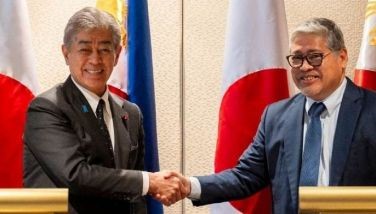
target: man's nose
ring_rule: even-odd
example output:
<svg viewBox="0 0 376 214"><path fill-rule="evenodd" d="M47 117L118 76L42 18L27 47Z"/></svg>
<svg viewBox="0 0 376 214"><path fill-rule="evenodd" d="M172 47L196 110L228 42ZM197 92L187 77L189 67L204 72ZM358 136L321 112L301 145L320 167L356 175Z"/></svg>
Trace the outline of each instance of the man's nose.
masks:
<svg viewBox="0 0 376 214"><path fill-rule="evenodd" d="M303 63L301 67L299 68L303 71L308 71L314 68L313 67L313 66L309 64L307 59L303 59Z"/></svg>
<svg viewBox="0 0 376 214"><path fill-rule="evenodd" d="M95 50L93 51L92 52L89 58L89 62L93 64L98 64L102 62L102 58L99 52Z"/></svg>

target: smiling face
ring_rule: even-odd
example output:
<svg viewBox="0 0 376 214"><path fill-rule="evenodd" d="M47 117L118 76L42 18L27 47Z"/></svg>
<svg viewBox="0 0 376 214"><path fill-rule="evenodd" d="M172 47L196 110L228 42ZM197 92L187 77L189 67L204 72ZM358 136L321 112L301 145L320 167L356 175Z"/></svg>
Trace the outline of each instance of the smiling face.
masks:
<svg viewBox="0 0 376 214"><path fill-rule="evenodd" d="M299 68L292 68L291 70L293 79L296 85L304 95L316 101L320 101L326 98L338 88L345 76L345 69L348 58L346 49L343 49L337 52L332 52L328 49L326 39L320 36L312 34L300 34L295 37L291 44L290 49L292 55L306 55L309 53L319 53L328 54L323 60L321 66L312 66L308 64L306 60L304 60L303 65Z"/></svg>
<svg viewBox="0 0 376 214"><path fill-rule="evenodd" d="M66 63L69 67L71 75L78 84L101 97L106 89L106 84L112 72L113 68L117 63L121 48L120 46L115 49L112 39L112 35L110 31L105 29L96 29L89 31L82 31L76 34L73 38L73 40L69 46L63 45L62 50Z"/></svg>

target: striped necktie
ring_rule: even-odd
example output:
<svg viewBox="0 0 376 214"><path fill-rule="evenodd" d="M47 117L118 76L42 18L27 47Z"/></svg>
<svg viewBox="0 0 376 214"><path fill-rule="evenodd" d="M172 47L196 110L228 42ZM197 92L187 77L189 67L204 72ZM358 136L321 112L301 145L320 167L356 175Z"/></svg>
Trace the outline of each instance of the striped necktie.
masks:
<svg viewBox="0 0 376 214"><path fill-rule="evenodd" d="M326 108L324 104L320 102L320 103L315 102L311 107L307 114L310 116L310 121L307 128L305 140L304 150L302 160L302 165L300 175L300 186L317 186L319 167L320 163L321 147L322 131L320 119L320 116Z"/></svg>

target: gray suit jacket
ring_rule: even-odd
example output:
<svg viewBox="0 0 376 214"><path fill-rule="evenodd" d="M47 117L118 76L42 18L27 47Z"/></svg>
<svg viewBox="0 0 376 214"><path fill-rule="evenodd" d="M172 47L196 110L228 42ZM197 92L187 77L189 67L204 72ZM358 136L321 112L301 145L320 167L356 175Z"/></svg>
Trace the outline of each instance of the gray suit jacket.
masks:
<svg viewBox="0 0 376 214"><path fill-rule="evenodd" d="M85 98L69 77L64 84L60 84L37 97L33 100L28 110L24 139L24 186L35 188L69 188L69 213L146 213L146 203L142 195L142 173L138 170L143 170L144 162L144 139L142 124L142 116L137 106L127 101L121 107L109 97L115 132L115 168L111 168L111 157L104 142L104 137L100 132L96 117Z"/></svg>
<svg viewBox="0 0 376 214"><path fill-rule="evenodd" d="M278 102L269 106L264 112L254 141L241 157L238 164L235 168L227 170L215 175L198 177L202 188L201 200L194 202L195 206L243 198L256 192L270 184L272 191L272 206L273 213L291 214L298 213L298 188L301 164L303 129L304 109L305 97L299 94L291 98ZM356 86L348 79L338 118L333 147L330 172L330 186L353 186L376 185L376 94Z"/></svg>

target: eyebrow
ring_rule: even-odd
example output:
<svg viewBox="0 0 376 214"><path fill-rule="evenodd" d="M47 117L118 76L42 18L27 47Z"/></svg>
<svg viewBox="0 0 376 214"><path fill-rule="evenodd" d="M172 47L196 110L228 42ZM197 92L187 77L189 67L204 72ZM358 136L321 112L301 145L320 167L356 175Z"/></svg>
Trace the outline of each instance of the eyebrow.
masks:
<svg viewBox="0 0 376 214"><path fill-rule="evenodd" d="M306 50L305 54L317 53L320 52L320 53L323 51L316 49L311 49L307 51ZM292 52L292 54L296 54L303 55L303 52L299 51L295 51L297 52Z"/></svg>
<svg viewBox="0 0 376 214"><path fill-rule="evenodd" d="M78 43L78 45L88 45L92 43L92 41L88 40L79 40ZM100 41L99 44L102 45L112 45L112 42L110 41Z"/></svg>

